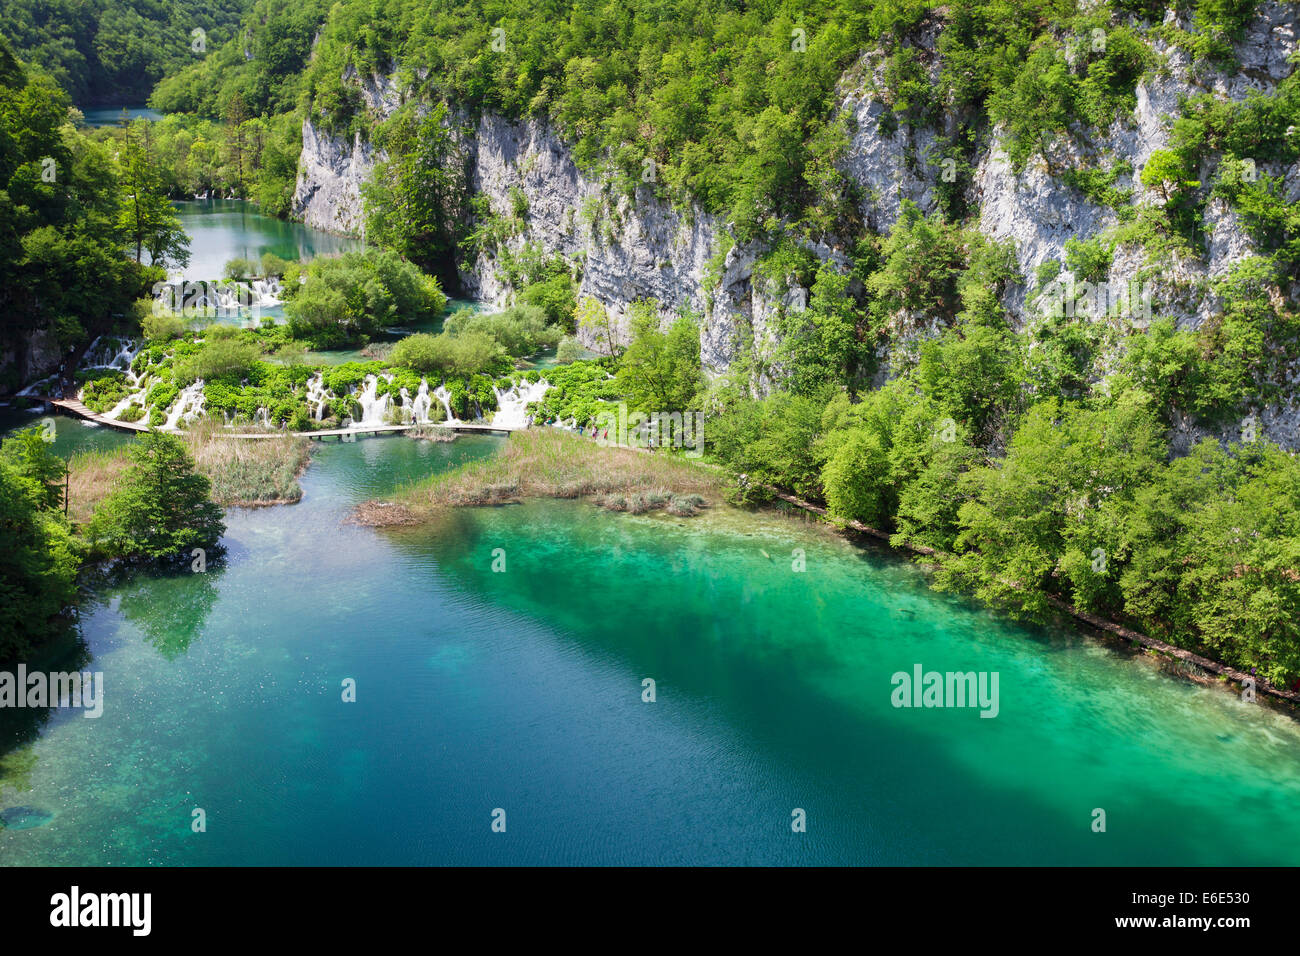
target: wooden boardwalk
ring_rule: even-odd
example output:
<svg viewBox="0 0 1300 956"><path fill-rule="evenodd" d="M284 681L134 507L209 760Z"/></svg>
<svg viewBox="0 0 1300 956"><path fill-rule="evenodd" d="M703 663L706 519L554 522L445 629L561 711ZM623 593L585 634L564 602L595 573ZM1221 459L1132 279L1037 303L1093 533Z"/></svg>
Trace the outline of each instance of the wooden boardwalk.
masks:
<svg viewBox="0 0 1300 956"><path fill-rule="evenodd" d="M57 399L41 396L30 396L78 417L121 430L139 432L148 431L148 423L138 422L125 422L114 420L93 411L76 399Z"/></svg>
<svg viewBox="0 0 1300 956"><path fill-rule="evenodd" d="M289 436L316 439L405 432L418 427L433 427L458 432L507 434L518 429L488 424L454 422L433 424L369 425L298 432L277 431L257 432L231 432L227 437L246 439L271 439ZM119 430L138 432L149 431L149 426L142 422L122 422L95 412L76 399L63 399L36 395L27 397L44 402L77 417Z"/></svg>

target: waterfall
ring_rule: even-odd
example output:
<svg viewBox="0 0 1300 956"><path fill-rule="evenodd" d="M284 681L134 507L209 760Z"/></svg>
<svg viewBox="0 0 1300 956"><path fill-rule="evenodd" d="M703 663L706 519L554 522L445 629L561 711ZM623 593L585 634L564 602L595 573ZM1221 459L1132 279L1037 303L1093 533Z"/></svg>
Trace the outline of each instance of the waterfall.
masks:
<svg viewBox="0 0 1300 956"><path fill-rule="evenodd" d="M323 384L323 374L318 372L308 380L306 400L309 406L315 405L312 413L314 420L318 422L323 419L329 395Z"/></svg>
<svg viewBox="0 0 1300 956"><path fill-rule="evenodd" d="M429 414L432 402L426 379L422 378L418 391L411 405L412 413L412 421L420 423L428 423L430 419Z"/></svg>
<svg viewBox="0 0 1300 956"><path fill-rule="evenodd" d="M381 425L385 423L384 418L389 405L389 396L385 395L381 397L377 397L378 378L374 375L367 375L364 381L363 387L357 398L362 410L361 419L353 421L355 426L368 426Z"/></svg>
<svg viewBox="0 0 1300 956"><path fill-rule="evenodd" d="M453 414L449 402L449 393L445 385L439 385L433 394L440 401L445 410L447 423L458 421Z"/></svg>
<svg viewBox="0 0 1300 956"><path fill-rule="evenodd" d="M544 379L534 383L522 382L509 388L504 392L498 391L494 385L493 390L497 397L498 409L492 419L492 424L501 428L522 429L526 427L529 403L541 400L551 386Z"/></svg>
<svg viewBox="0 0 1300 956"><path fill-rule="evenodd" d="M198 380L181 391L168 415L163 428L167 430L174 430L182 420L187 423L199 416L202 412L204 402L203 387L203 380Z"/></svg>
<svg viewBox="0 0 1300 956"><path fill-rule="evenodd" d="M97 338L88 349L82 367L93 368L115 368L121 370L129 370L133 360L144 343L136 344L131 340L112 340L101 345L101 338Z"/></svg>
<svg viewBox="0 0 1300 956"><path fill-rule="evenodd" d="M271 277L252 280L250 285L253 295L252 306L272 306L282 304L278 296L281 290L279 280Z"/></svg>

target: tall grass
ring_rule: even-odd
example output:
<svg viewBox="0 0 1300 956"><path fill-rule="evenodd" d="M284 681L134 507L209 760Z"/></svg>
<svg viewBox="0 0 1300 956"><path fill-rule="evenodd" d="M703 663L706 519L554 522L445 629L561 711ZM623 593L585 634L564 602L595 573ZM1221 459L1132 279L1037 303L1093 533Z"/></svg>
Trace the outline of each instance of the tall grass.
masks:
<svg viewBox="0 0 1300 956"><path fill-rule="evenodd" d="M125 446L116 449L103 451L82 451L73 455L69 464L68 492L67 499L69 519L76 524L83 524L88 521L99 504L115 487L122 473L129 463Z"/></svg>
<svg viewBox="0 0 1300 956"><path fill-rule="evenodd" d="M210 479L212 486L210 497L214 502L227 506L246 506L291 503L301 500L302 490L297 480L309 461L309 440L287 436L259 439L240 439L224 434L220 423L199 421L183 435L195 460L197 471ZM113 450L76 453L70 463L68 510L70 519L78 525L88 521L95 509L116 486L129 463L128 445Z"/></svg>
<svg viewBox="0 0 1300 956"><path fill-rule="evenodd" d="M490 459L469 463L398 490L387 502L369 502L357 510L356 519L366 525L408 524L446 507L500 504L528 498L590 498L613 510L638 512L664 507L677 514L689 514L721 497L723 480L717 472L692 461L663 452L647 453L631 449L600 446L595 442L558 429L541 428L512 433L503 450Z"/></svg>
<svg viewBox="0 0 1300 956"><path fill-rule="evenodd" d="M185 435L198 470L212 481L211 499L222 505L249 505L291 503L300 500L303 492L297 480L309 461L309 439L285 435L272 438L240 439L224 434L220 422L200 421L190 428Z"/></svg>

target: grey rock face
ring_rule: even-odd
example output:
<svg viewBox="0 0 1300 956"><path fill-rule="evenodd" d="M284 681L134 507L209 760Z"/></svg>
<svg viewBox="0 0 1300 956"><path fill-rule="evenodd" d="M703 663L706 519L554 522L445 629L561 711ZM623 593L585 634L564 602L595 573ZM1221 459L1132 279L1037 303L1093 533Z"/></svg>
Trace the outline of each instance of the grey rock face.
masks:
<svg viewBox="0 0 1300 956"><path fill-rule="evenodd" d="M349 144L317 129L309 118L303 124L303 146L299 164L298 178L292 203L292 213L309 225L325 230L354 235L361 234L364 226L361 187L369 178L375 162L372 150L358 138Z"/></svg>
<svg viewBox="0 0 1300 956"><path fill-rule="evenodd" d="M664 320L686 308L700 316L702 357L709 370L722 373L746 347L770 359L779 315L804 307L808 290L755 273L764 245L731 243L725 223L693 206L678 208L657 197L648 183L629 198L599 174L578 168L563 137L545 122L484 115L461 138L470 189L486 197L498 214L509 214L521 195L528 209L505 246L516 252L532 243L577 265L581 273L580 294L600 301L625 337L629 310L638 300L655 299ZM994 130L978 156L965 190L979 228L989 238L1012 242L1023 282L1006 296L1014 322L1022 327L1033 319L1034 276L1044 262L1064 262L1067 240L1104 237L1118 225L1117 213L1066 184L1060 170L1127 166L1114 185L1132 189L1135 205L1161 201L1137 180L1154 151L1167 148L1180 97L1202 93L1233 99L1272 89L1296 67L1288 60L1297 48L1297 4L1264 2L1236 51L1241 68L1222 73L1191 62L1184 51L1152 39L1160 64L1137 85L1135 109L1102 132L1056 144L1048 160L1034 155L1021 171L1014 170ZM875 232L887 232L897 220L905 199L928 213L937 209L942 140L956 131L950 116L944 129L914 129L896 122L881 92L884 57L875 51L864 54L842 78L832 118L844 116L850 140L840 170L860 188L862 221ZM1248 232L1232 210L1217 200L1206 205L1204 224L1208 238L1205 255L1152 265L1141 248L1117 247L1108 278L1113 289L1140 280L1153 284L1163 312L1194 328L1215 309L1208 285L1255 250ZM374 167L374 153L360 141L340 142L307 124L303 132L303 151L294 209L309 224L340 231L360 232L361 186ZM488 303L504 305L513 294L496 276L498 261L489 254L468 265L461 276L468 289ZM401 103L401 94L391 78L357 79L368 109L381 118ZM937 77L933 24L916 41L921 62ZM1260 169L1283 178L1289 195L1300 200L1299 164L1288 169ZM910 335L935 334L926 317L912 317ZM1265 417L1281 434L1300 433L1297 422ZM844 259L828 245L809 248L821 259ZM583 344L601 347L588 333Z"/></svg>

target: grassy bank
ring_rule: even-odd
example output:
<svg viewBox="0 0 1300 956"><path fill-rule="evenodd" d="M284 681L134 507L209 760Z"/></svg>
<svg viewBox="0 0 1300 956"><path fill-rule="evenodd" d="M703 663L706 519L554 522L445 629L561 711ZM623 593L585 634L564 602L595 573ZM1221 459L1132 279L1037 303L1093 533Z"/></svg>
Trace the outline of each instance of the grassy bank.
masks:
<svg viewBox="0 0 1300 956"><path fill-rule="evenodd" d="M354 514L359 523L374 526L413 524L447 507L502 504L529 498L588 498L611 510L638 512L661 509L685 516L722 499L723 476L701 464L662 452L652 454L630 449L600 446L595 442L558 429L541 428L513 433L500 453L490 459L470 463L399 490L387 500L366 502Z"/></svg>
<svg viewBox="0 0 1300 956"><path fill-rule="evenodd" d="M227 506L247 506L292 503L302 499L302 490L297 480L309 461L309 439L289 436L258 439L238 439L223 435L220 422L201 421L194 424L185 435L199 471L212 481L212 500Z"/></svg>
<svg viewBox="0 0 1300 956"><path fill-rule="evenodd" d="M121 474L129 463L125 445L110 451L88 451L75 454L69 464L67 507L69 518L74 525L83 525L89 521L95 510L102 501L114 488Z"/></svg>
<svg viewBox="0 0 1300 956"><path fill-rule="evenodd" d="M195 460L197 470L212 482L211 499L222 506L252 506L294 503L302 497L302 490L297 480L309 461L309 440L287 436L254 440L233 438L222 434L220 424L199 422L184 437ZM70 465L68 507L69 518L77 525L86 522L99 504L113 489L128 462L127 445L111 451L85 452L73 456Z"/></svg>

